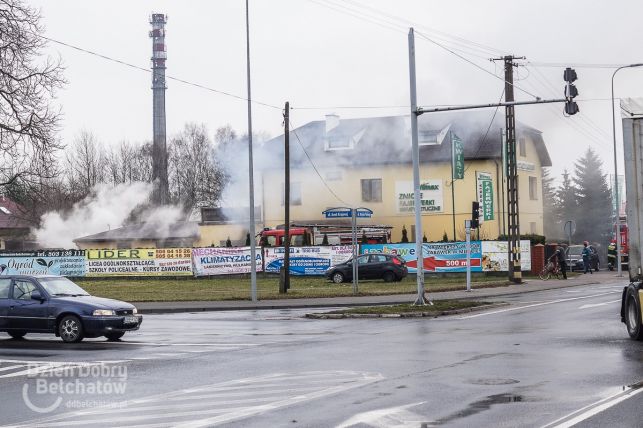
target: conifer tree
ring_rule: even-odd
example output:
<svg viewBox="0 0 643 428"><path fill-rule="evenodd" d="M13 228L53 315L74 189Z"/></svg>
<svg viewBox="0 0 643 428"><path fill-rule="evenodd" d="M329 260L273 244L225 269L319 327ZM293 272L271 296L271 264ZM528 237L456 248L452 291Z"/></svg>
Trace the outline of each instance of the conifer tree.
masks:
<svg viewBox="0 0 643 428"><path fill-rule="evenodd" d="M590 147L575 164L575 176L573 180L576 188L576 201L577 211L575 240L586 240L607 245L611 233L613 221L613 210L611 190L607 181L606 175L602 173L602 162Z"/></svg>

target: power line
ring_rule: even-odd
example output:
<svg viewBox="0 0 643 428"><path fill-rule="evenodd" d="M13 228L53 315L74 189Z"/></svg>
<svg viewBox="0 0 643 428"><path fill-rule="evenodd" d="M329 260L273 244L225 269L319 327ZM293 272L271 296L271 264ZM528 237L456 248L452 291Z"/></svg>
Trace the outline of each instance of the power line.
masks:
<svg viewBox="0 0 643 428"><path fill-rule="evenodd" d="M319 171L316 166L312 159L305 148L298 135L295 127L291 120L289 120L291 127L292 131L296 137L299 144L307 158L314 170L317 174L324 185L328 190L338 201L347 206L351 205L347 203L336 194L328 184Z"/></svg>
<svg viewBox="0 0 643 428"><path fill-rule="evenodd" d="M479 142L478 147L474 156L473 159L477 158L483 145L486 140L491 128L492 128L494 122L500 106L496 106L493 114L489 124L485 133L481 140ZM498 103L502 101L505 93L505 89L503 87ZM464 174L470 168L472 164L470 163L464 168ZM451 184L452 186L454 181L452 177Z"/></svg>
<svg viewBox="0 0 643 428"><path fill-rule="evenodd" d="M506 81L505 79L488 70L487 70L474 62L457 53L453 51L447 47L441 44L421 33L416 31L419 36L431 42L444 49L463 60L484 72L505 83L508 84L530 96L534 97L536 99L541 98L522 88L514 83Z"/></svg>
<svg viewBox="0 0 643 428"><path fill-rule="evenodd" d="M399 33L406 34L409 25L414 25L409 21L399 18L395 19L404 22L404 25L398 24L389 20L370 14L366 14L361 10L351 8L343 4L339 4L333 0L308 0L316 4L333 10L382 27ZM461 47L448 46L454 51L458 51L464 54L487 60L489 55L495 55L500 51L493 49L497 51L490 54L488 50L485 50L457 41L452 40L459 37L448 35L448 37L436 35L432 35L432 38L441 39L443 43L451 45L460 45ZM437 33L441 32L420 25L418 28L426 28L428 32ZM384 12L378 11L379 14L388 15ZM361 7L369 8L366 5ZM473 41L469 43L475 44ZM480 55L481 53L486 56Z"/></svg>
<svg viewBox="0 0 643 428"><path fill-rule="evenodd" d="M611 137L609 133L601 128L595 123L584 115L578 115L579 119L587 125L591 129L592 129L599 134L601 138L609 139ZM556 88L539 69L534 69L534 78L540 82L543 86L547 87L551 90L552 94L556 94L558 92Z"/></svg>
<svg viewBox="0 0 643 428"><path fill-rule="evenodd" d="M571 67L578 68L611 69L617 68L627 64L594 63L564 63L548 62L530 61L529 64L534 67L541 67L548 68L546 67L557 68L564 68Z"/></svg>
<svg viewBox="0 0 643 428"><path fill-rule="evenodd" d="M442 36L444 40L453 39L450 42L464 45L472 49L476 49L486 55L496 55L500 54L503 55L507 53L499 49L493 47L469 40L465 38L434 29L426 26L383 11L373 7L354 0L344 0L355 5L375 12L376 13L386 16L396 21L403 23L405 27L413 26L413 27L422 29L427 32L434 33Z"/></svg>
<svg viewBox="0 0 643 428"><path fill-rule="evenodd" d="M45 40L97 57L102 59L120 64L131 68L140 71L151 73L150 69L145 68L102 54L61 41L35 33L32 33ZM248 101L248 99L242 96L237 95L221 90L216 89L200 84L169 75L166 75L166 79L175 81L212 92L244 101ZM281 110L280 107L266 103L254 100L250 102L263 106Z"/></svg>

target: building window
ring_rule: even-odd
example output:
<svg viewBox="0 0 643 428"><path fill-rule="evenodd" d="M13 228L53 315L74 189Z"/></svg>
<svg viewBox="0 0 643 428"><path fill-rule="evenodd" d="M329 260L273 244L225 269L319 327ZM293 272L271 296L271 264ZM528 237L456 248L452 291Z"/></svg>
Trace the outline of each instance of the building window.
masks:
<svg viewBox="0 0 643 428"><path fill-rule="evenodd" d="M519 155L522 157L526 157L526 141L524 137L523 138L519 138L518 142L519 148Z"/></svg>
<svg viewBox="0 0 643 428"><path fill-rule="evenodd" d="M350 138L343 136L329 136L326 141L326 150L333 150L352 149L352 141Z"/></svg>
<svg viewBox="0 0 643 428"><path fill-rule="evenodd" d="M536 200L538 199L537 186L537 178L535 177L531 177L530 175L529 180L529 192L530 200Z"/></svg>
<svg viewBox="0 0 643 428"><path fill-rule="evenodd" d="M382 179L362 179L361 181L362 201L367 202L382 202Z"/></svg>
<svg viewBox="0 0 643 428"><path fill-rule="evenodd" d="M530 234L536 234L536 222L530 222Z"/></svg>
<svg viewBox="0 0 643 428"><path fill-rule="evenodd" d="M290 182L290 205L302 205L301 182ZM281 205L284 206L285 198L285 185L283 182L282 184L281 201Z"/></svg>

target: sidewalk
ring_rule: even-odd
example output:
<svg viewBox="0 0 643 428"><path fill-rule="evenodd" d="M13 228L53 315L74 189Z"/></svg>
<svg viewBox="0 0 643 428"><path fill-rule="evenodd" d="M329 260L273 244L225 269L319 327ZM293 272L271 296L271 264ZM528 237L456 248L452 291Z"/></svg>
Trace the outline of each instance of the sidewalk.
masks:
<svg viewBox="0 0 643 428"><path fill-rule="evenodd" d="M221 301L148 302L139 302L135 304L140 313L145 314L238 310L282 309L335 307L352 306L365 306L410 303L415 300L416 294L407 294L403 295L353 296L326 298L276 299L253 302L249 300ZM551 279L545 282L539 279L529 279L520 284L491 288L476 289L471 292L461 291L451 291L430 293L429 297L433 300L462 299L469 299L482 300L525 293L547 290L603 283L615 278L615 272L602 271L594 274L581 274L577 277L566 280ZM622 280L624 285L628 282L625 276Z"/></svg>

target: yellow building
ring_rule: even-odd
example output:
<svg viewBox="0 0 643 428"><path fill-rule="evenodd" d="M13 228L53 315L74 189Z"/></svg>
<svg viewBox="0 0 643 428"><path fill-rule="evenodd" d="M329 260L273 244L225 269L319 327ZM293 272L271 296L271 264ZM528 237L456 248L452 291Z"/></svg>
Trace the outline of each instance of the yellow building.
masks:
<svg viewBox="0 0 643 428"><path fill-rule="evenodd" d="M322 211L336 207L364 207L373 210L373 218L358 220L361 225L392 226L390 241L399 242L406 227L409 240L414 241L415 229L410 125L409 116L400 116L352 119L341 119L336 115L328 115L324 121L314 121L292 131L290 135L291 157L291 224L336 224L339 220L325 220ZM506 232L506 188L501 139L503 122L499 114L491 124L492 112L467 113L425 114L419 118L420 172L422 187L423 231L429 241L440 241L446 233L448 239L464 240L464 221L471 218L472 201L480 201L482 206L480 218L483 222L479 230L480 239L495 239ZM228 238L233 246L245 245L249 228L249 209L245 208L202 208L200 222L175 224L168 230L159 230L152 225L129 226L74 240L80 248L191 247L225 246ZM542 168L552 165L540 131L517 123L517 148L520 234L543 234ZM265 142L256 152L255 230L259 234L264 227L272 228L284 225L284 135ZM452 140L456 137L462 141L464 165L463 179L452 180Z"/></svg>
<svg viewBox="0 0 643 428"><path fill-rule="evenodd" d="M363 224L380 224L393 226L391 241L400 242L403 227L407 228L409 240L414 240L413 186L410 123L408 116L355 119L341 119L335 115L327 115L325 121L314 121L292 131L290 136L291 156L291 223L321 222L323 218L322 211L339 206L367 207L374 212L372 219L359 220ZM419 120L420 174L422 185L423 229L429 241L441 240L445 233L449 239L455 239L464 240L464 221L471 218L472 201L483 199L479 189L483 180L491 181L492 194L487 196L486 217L480 229L480 239L495 239L506 231L506 184L503 162L501 135L503 122L499 119L490 124L492 114L488 112L422 115ZM517 128L517 147L520 230L522 234L543 234L542 168L552 165L540 131L518 123ZM265 226L272 227L284 224L283 187L283 135L266 142L262 147L275 157L274 167L262 172L262 216ZM462 139L464 151L464 179L452 180L452 135ZM485 191L489 192L489 184L485 182Z"/></svg>

